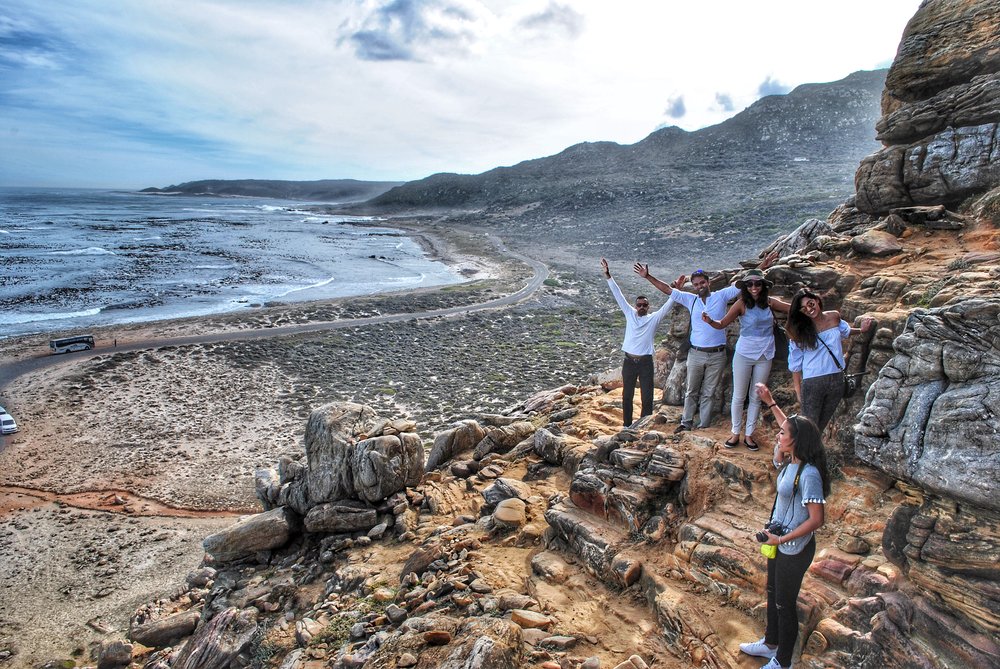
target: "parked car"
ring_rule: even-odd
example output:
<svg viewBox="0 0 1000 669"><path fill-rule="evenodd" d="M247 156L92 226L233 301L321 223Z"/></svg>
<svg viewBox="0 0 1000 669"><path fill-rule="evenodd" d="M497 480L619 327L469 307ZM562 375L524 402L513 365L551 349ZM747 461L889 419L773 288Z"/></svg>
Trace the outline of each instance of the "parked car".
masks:
<svg viewBox="0 0 1000 669"><path fill-rule="evenodd" d="M11 434L16 433L19 429L13 417L0 406L0 434Z"/></svg>

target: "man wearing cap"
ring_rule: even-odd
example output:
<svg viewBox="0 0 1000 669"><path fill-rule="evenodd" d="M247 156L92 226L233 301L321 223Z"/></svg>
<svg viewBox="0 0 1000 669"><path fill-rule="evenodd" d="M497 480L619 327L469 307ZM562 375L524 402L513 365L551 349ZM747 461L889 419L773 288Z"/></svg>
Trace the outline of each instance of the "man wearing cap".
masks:
<svg viewBox="0 0 1000 669"><path fill-rule="evenodd" d="M681 421L675 432L692 430L696 406L699 413L699 428L709 427L713 410L714 396L722 377L726 361L726 332L713 327L703 319L702 313L707 313L711 319L718 321L726 315L728 303L740 296L740 289L730 285L715 293L711 291L709 278L706 272L699 269L692 273L690 279L696 294L673 289L684 285L685 276L680 277L673 287L649 274L648 265L636 263L633 270L661 291L671 296L669 303L676 301L688 309L690 320L690 348L687 358L687 374L684 407Z"/></svg>
<svg viewBox="0 0 1000 669"><path fill-rule="evenodd" d="M611 274L606 259L601 257L600 264L611 291L626 319L625 333L622 348L624 355L622 368L623 390L622 397L623 423L626 428L632 424L634 392L637 378L640 384L641 406L640 418L652 414L653 402L653 381L654 369L652 356L654 351L654 334L657 326L669 310L671 303L670 299L656 312L649 314L649 300L641 294L636 299L635 308L628 304Z"/></svg>

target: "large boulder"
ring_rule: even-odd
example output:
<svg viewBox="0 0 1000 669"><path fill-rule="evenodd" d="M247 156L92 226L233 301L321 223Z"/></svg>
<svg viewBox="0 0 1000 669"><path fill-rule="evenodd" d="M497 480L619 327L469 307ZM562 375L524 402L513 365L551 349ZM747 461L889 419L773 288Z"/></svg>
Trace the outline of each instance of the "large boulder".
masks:
<svg viewBox="0 0 1000 669"><path fill-rule="evenodd" d="M285 507L279 507L266 512L241 518L236 524L203 539L203 549L217 560L225 562L251 556L256 552L276 549L285 545L298 529L301 521L296 513Z"/></svg>
<svg viewBox="0 0 1000 669"><path fill-rule="evenodd" d="M370 502L378 502L405 488L419 484L424 472L424 453L422 443L418 435L412 432L406 432L396 435L386 435L370 438L357 443L354 447L350 463L356 498Z"/></svg>
<svg viewBox="0 0 1000 669"><path fill-rule="evenodd" d="M469 419L455 423L451 428L437 434L430 452L427 457L425 469L429 472L438 468L449 461L458 454L472 449L483 440L486 434L482 427L474 420Z"/></svg>
<svg viewBox="0 0 1000 669"><path fill-rule="evenodd" d="M200 620L200 613L196 611L185 611L154 620L130 626L128 636L130 640L150 648L162 648L174 645L183 638L193 633Z"/></svg>
<svg viewBox="0 0 1000 669"><path fill-rule="evenodd" d="M258 631L257 610L252 607L245 609L229 608L219 613L206 624L192 637L187 641L172 665L172 669L224 669L231 666L242 651L248 647Z"/></svg>
<svg viewBox="0 0 1000 669"><path fill-rule="evenodd" d="M515 446L533 433L535 427L528 421L517 421L512 423L498 427L491 427L486 429L486 435L475 447L473 454L474 460L480 460L490 453L507 453Z"/></svg>
<svg viewBox="0 0 1000 669"><path fill-rule="evenodd" d="M335 402L323 406L313 411L308 420L304 437L308 468L308 491L309 501L314 504L353 497L355 490L353 478L354 470L351 465L355 443L360 438L365 438L378 420L374 410L367 406L349 402Z"/></svg>
<svg viewBox="0 0 1000 669"><path fill-rule="evenodd" d="M1000 357L996 342L1000 341L1000 298L967 300L954 305L931 310L916 310L909 318L903 333L894 341L895 356L888 361L869 390L856 426L855 453L863 460L897 478L909 480L942 495L1000 512L1000 432Z"/></svg>
<svg viewBox="0 0 1000 669"><path fill-rule="evenodd" d="M882 100L882 117L877 124L878 138L890 146L863 160L855 176L857 210L870 214L885 214L898 207L957 203L971 195L987 191L1000 184L1000 164L996 152L1000 114L1000 29L995 3L987 0L958 0L951 2L924 2L906 27L894 61L888 73Z"/></svg>
<svg viewBox="0 0 1000 669"><path fill-rule="evenodd" d="M1000 184L1000 160L996 160L996 147L1000 142L997 122L992 122L974 126L950 128L905 146L891 146L862 160L855 177L856 196L855 201L857 208L869 214L885 214L896 208L917 205L952 204L960 202L969 196L987 191Z"/></svg>
<svg viewBox="0 0 1000 669"><path fill-rule="evenodd" d="M997 20L996 5L992 0L956 0L948 2L923 2L904 30L894 61L886 77L882 106L883 115L891 114L905 104L929 98L942 91L969 81L980 75L1000 71L1000 24Z"/></svg>
<svg viewBox="0 0 1000 669"><path fill-rule="evenodd" d="M313 507L305 517L304 525L307 532L345 533L371 529L378 524L377 511L363 503L355 500L338 500L317 505Z"/></svg>

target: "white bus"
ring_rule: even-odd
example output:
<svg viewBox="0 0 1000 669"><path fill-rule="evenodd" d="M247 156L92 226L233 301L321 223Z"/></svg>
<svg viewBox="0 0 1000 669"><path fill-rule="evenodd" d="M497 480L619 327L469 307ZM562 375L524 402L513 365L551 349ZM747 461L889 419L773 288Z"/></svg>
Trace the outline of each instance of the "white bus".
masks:
<svg viewBox="0 0 1000 669"><path fill-rule="evenodd" d="M55 354L93 349L95 345L95 338L91 335L81 335L76 336L50 340L49 344L52 351Z"/></svg>

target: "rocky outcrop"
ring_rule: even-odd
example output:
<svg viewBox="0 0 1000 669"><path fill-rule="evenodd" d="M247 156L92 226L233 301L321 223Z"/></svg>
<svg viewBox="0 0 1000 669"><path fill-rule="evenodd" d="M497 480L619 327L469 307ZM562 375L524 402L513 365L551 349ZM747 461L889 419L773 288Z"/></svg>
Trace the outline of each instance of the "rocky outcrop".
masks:
<svg viewBox="0 0 1000 669"><path fill-rule="evenodd" d="M246 517L234 525L221 532L211 535L203 540L203 546L206 552L217 560L228 561L249 556L259 551L266 551L281 547L286 544L300 525L300 518L292 511L283 506L267 512Z"/></svg>
<svg viewBox="0 0 1000 669"><path fill-rule="evenodd" d="M234 661L237 655L247 647L258 630L257 619L257 611L254 607L243 610L232 608L219 613L189 640L171 665L172 669L225 669Z"/></svg>
<svg viewBox="0 0 1000 669"><path fill-rule="evenodd" d="M1000 500L996 493L1000 486L1000 417L995 410L1000 404L1000 359L995 342L1000 340L1000 299L963 301L953 306L912 312L907 321L905 331L892 343L897 355L887 362L870 390L856 427L855 452L863 460L900 479L911 481L930 491L979 506L1000 511Z"/></svg>
<svg viewBox="0 0 1000 669"><path fill-rule="evenodd" d="M996 8L990 2L967 0L952 2L924 2L906 28L895 60L889 71L882 103L883 116L877 124L878 138L890 146L864 159L855 175L856 196L854 205L862 212L882 216L899 207L933 204L953 205L974 194L985 192L1000 184L1000 156L997 149L1000 108L997 103L1000 87L1000 24L996 19Z"/></svg>

